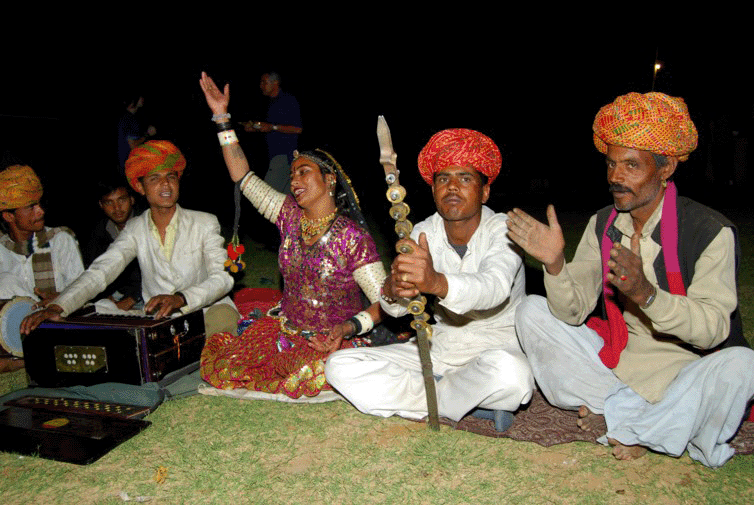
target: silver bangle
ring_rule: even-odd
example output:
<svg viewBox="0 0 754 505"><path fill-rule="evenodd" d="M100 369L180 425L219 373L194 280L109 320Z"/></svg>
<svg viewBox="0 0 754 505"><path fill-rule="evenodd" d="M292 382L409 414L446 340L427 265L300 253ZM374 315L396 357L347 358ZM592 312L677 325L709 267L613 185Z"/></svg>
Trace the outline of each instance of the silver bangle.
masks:
<svg viewBox="0 0 754 505"><path fill-rule="evenodd" d="M397 303L397 299L395 299L386 294L385 295L384 288L384 283L380 290L380 296L382 300L391 305Z"/></svg>
<svg viewBox="0 0 754 505"><path fill-rule="evenodd" d="M213 114L212 119L212 121L216 121L215 122L221 119L230 119L231 117L230 113L225 113L221 114Z"/></svg>

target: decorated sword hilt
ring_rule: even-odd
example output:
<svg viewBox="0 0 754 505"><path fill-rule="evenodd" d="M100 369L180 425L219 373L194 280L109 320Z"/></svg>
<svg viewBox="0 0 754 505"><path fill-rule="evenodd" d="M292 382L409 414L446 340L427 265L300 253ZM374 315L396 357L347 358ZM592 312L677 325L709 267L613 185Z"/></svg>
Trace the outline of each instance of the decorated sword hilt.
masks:
<svg viewBox="0 0 754 505"><path fill-rule="evenodd" d="M378 138L380 142L380 162L384 169L387 186L386 198L392 205L389 210L389 214L395 222L395 231L399 239L409 238L413 225L408 218L410 207L405 203L406 191L399 181L399 171L396 166L397 156L392 146L392 141L387 124L383 116L378 117ZM427 300L423 295L417 295L408 302L407 311L415 317L410 326L415 330L425 332L427 338L431 339L432 333L432 327L428 324L429 316L425 311ZM405 241L399 240L396 246L396 251L400 254L405 254L413 252L413 248Z"/></svg>
<svg viewBox="0 0 754 505"><path fill-rule="evenodd" d="M380 148L380 162L384 168L386 181L388 185L386 196L388 200L392 205L389 212L391 217L395 220L395 230L400 240L397 242L396 249L399 254L412 253L413 249L408 241L402 239L409 238L413 226L407 217L410 211L409 207L404 201L406 194L406 189L399 184L399 172L396 166L397 155L393 148L389 129L383 116L379 116L377 131ZM439 431L439 418L436 391L430 353L430 341L432 333L432 327L428 324L429 316L425 311L427 300L423 295L419 294L409 300L407 307L408 311L413 317L411 327L416 331L417 339L417 345L426 392L428 415L428 427L434 431Z"/></svg>

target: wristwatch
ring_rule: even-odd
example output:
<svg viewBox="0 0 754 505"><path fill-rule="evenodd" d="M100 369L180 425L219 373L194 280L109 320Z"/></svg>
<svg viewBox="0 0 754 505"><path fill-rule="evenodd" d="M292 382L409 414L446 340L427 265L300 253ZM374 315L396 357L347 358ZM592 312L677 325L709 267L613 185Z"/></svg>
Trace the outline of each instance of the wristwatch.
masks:
<svg viewBox="0 0 754 505"><path fill-rule="evenodd" d="M657 293L657 289L653 284L653 291L646 300L644 304L639 307L644 310L650 307L655 300L656 298Z"/></svg>

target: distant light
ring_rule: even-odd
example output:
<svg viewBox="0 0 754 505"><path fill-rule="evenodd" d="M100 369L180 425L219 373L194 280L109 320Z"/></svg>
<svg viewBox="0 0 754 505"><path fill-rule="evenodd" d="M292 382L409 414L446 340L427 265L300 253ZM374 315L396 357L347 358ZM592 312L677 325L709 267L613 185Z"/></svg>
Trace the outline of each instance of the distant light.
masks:
<svg viewBox="0 0 754 505"><path fill-rule="evenodd" d="M661 63L657 62L656 62L654 66L655 71L660 70L662 67Z"/></svg>

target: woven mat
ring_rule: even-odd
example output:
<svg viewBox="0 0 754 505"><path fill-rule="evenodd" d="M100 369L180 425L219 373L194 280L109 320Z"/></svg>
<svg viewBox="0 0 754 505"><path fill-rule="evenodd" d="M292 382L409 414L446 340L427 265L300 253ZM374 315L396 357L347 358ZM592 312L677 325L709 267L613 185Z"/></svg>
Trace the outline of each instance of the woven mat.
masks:
<svg viewBox="0 0 754 505"><path fill-rule="evenodd" d="M593 432L588 432L579 428L576 423L578 416L575 411L565 411L552 406L546 401L539 391L535 391L530 403L515 414L514 424L505 433L500 433L495 430L492 421L468 416L457 423L444 418L440 418L440 423L457 429L495 438L507 437L516 440L534 442L545 447L577 441L596 442L598 435ZM737 454L754 454L754 422L743 422L742 427L730 443L735 450ZM606 431L606 426L597 431L601 434Z"/></svg>
<svg viewBox="0 0 754 505"><path fill-rule="evenodd" d="M197 393L210 396L223 396L243 400L265 400L292 403L323 403L333 401L344 400L341 396L333 391L322 391L317 395L312 397L302 396L296 399L290 397L282 393L278 394L268 393L245 389L222 390L205 383L198 386Z"/></svg>

